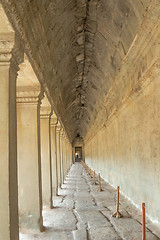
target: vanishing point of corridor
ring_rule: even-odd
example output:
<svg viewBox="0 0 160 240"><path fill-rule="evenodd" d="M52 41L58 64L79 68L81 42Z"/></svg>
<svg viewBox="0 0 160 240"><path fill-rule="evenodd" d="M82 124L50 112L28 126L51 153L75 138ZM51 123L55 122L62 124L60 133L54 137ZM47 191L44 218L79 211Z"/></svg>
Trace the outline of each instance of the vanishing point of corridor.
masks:
<svg viewBox="0 0 160 240"><path fill-rule="evenodd" d="M25 233L20 235L20 240L35 240L33 239L42 240L118 240L122 239L129 240L138 240L142 239L141 213L126 199L122 195L120 198L120 210L124 217L117 219L110 217L115 210L116 200L116 190L104 181L102 181L102 191L98 192L98 182L95 186L93 179L93 174L89 175L80 163L75 163L71 168L63 184L61 189L59 189L59 195L53 199L54 203L54 209L45 209L43 212L45 231L44 233ZM147 229L146 236L148 240L158 240L160 236L160 232L154 227L148 219L147 222Z"/></svg>

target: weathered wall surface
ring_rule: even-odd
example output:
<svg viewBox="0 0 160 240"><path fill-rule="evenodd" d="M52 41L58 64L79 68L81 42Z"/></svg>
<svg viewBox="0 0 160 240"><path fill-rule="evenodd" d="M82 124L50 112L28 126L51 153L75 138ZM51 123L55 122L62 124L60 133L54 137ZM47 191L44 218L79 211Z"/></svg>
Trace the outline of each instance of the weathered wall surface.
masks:
<svg viewBox="0 0 160 240"><path fill-rule="evenodd" d="M105 101L102 105L102 110L104 107L107 113L100 116L104 119L104 125L97 125L97 129L102 128L96 132L91 129L94 136L85 141L85 159L87 164L94 170L101 173L102 177L116 187L119 185L123 193L129 198L140 208L142 202L146 202L147 212L151 218L158 221L160 214L159 200L160 196L159 186L160 182L160 164L159 160L160 150L160 101L159 97L160 93L160 49L159 40L160 36L159 27L160 26L159 5L157 1L155 6L149 8L149 15L147 16L133 42L120 70L115 79ZM96 118L95 123L96 126Z"/></svg>
<svg viewBox="0 0 160 240"><path fill-rule="evenodd" d="M142 202L146 202L147 213L155 220L160 219L160 208L159 204L160 194L159 188L160 184L160 107L160 78L158 67L158 63L156 63L149 72L150 77L142 87L141 85L141 90L128 99L121 109L111 118L103 129L91 140L86 143L85 148L85 155L86 163L98 172L100 172L103 178L116 187L119 185L123 193L128 197L137 205L140 207Z"/></svg>

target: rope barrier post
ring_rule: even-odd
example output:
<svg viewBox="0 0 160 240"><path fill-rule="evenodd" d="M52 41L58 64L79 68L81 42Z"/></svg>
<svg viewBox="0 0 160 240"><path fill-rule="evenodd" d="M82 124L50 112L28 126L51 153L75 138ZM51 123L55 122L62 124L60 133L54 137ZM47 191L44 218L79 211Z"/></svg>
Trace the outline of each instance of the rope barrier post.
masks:
<svg viewBox="0 0 160 240"><path fill-rule="evenodd" d="M116 211L112 216L112 217L121 218L124 216L119 212L119 189L120 189L118 185L117 190L117 207Z"/></svg>
<svg viewBox="0 0 160 240"><path fill-rule="evenodd" d="M90 167L90 176L92 179L92 172Z"/></svg>
<svg viewBox="0 0 160 240"><path fill-rule="evenodd" d="M95 169L94 172L94 184L96 184L95 173Z"/></svg>
<svg viewBox="0 0 160 240"><path fill-rule="evenodd" d="M99 175L99 189L97 190L102 191L101 185L101 181L100 172Z"/></svg>
<svg viewBox="0 0 160 240"><path fill-rule="evenodd" d="M88 164L87 166L87 175L88 173Z"/></svg>
<svg viewBox="0 0 160 240"><path fill-rule="evenodd" d="M142 240L146 240L146 235L145 222L145 203L142 203Z"/></svg>

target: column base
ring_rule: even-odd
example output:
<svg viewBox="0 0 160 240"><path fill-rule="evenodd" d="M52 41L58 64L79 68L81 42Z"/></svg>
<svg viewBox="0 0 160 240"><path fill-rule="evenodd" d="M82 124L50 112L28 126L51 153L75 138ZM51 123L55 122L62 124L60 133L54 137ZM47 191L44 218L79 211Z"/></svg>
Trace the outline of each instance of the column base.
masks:
<svg viewBox="0 0 160 240"><path fill-rule="evenodd" d="M20 229L23 233L24 230L34 231L37 232L41 231L39 232L43 232L45 229L43 225L43 219L42 215L40 218L35 217L31 215L23 216L25 215L21 216L20 215L19 224Z"/></svg>
<svg viewBox="0 0 160 240"><path fill-rule="evenodd" d="M53 188L52 191L53 196L58 196L58 188Z"/></svg>
<svg viewBox="0 0 160 240"><path fill-rule="evenodd" d="M43 207L49 208L52 209L53 207L52 199L51 198L47 200L45 199L43 199Z"/></svg>

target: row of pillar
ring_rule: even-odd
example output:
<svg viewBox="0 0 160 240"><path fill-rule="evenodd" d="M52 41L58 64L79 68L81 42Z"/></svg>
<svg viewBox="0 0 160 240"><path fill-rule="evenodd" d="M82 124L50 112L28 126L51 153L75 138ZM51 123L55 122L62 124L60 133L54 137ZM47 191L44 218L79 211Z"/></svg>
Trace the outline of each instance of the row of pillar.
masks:
<svg viewBox="0 0 160 240"><path fill-rule="evenodd" d="M33 78L28 80L27 77L28 74L24 75L24 68L28 63L24 65L21 73L20 65L24 60L23 58L24 54L19 54L19 50L16 44L15 34L9 23L1 6L0 7L0 18L1 22L8 26L0 29L0 104L1 108L0 115L0 217L0 239L11 240L19 240L19 227L34 230L43 230L43 220L42 211L43 205L53 208L53 196L58 195L58 189L63 183L65 177L72 163L72 148L65 132L57 118L50 103L47 98L39 82L33 83Z"/></svg>
<svg viewBox="0 0 160 240"><path fill-rule="evenodd" d="M19 213L20 225L21 229L43 230L42 205L53 209L53 196L58 195L58 188L60 188L63 183L66 173L69 169L71 162L71 153L69 153L69 142L65 133L61 125L52 109L50 104L44 105L42 100L43 94L39 91L32 92L33 98L31 96L31 92L29 98L26 92L21 93L17 91L17 149L18 169Z"/></svg>

